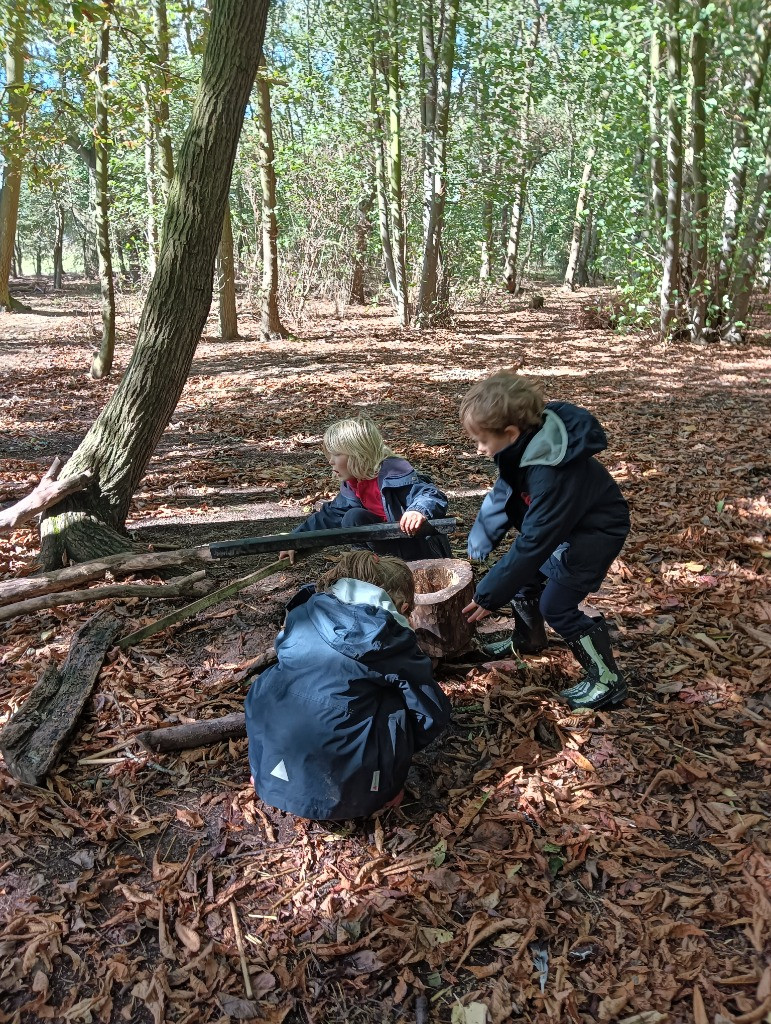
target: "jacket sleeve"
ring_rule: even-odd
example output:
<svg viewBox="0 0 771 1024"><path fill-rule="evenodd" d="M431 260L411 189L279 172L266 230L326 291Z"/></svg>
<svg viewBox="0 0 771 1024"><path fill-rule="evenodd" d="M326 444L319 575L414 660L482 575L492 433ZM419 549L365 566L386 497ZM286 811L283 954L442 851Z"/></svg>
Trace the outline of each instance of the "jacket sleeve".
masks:
<svg viewBox="0 0 771 1024"><path fill-rule="evenodd" d="M449 503L445 494L426 477L419 476L418 480L411 486L406 497L405 506L405 511L417 511L424 515L427 519L442 518L446 515Z"/></svg>
<svg viewBox="0 0 771 1024"><path fill-rule="evenodd" d="M511 521L506 511L506 505L512 493L512 488L499 477L492 489L483 500L480 510L468 536L468 555L470 559L485 559L503 538L511 525Z"/></svg>
<svg viewBox="0 0 771 1024"><path fill-rule="evenodd" d="M556 547L568 537L575 522L578 491L574 471L540 466L529 479L531 502L523 520L520 532L510 549L481 580L474 595L474 602L488 610L494 610L512 600L524 584L531 580Z"/></svg>
<svg viewBox="0 0 771 1024"><path fill-rule="evenodd" d="M331 501L324 503L318 511L312 514L301 524L293 529L291 533L296 533L308 531L339 528L343 517L348 510L352 508L361 507L361 503L350 488L344 485L336 497Z"/></svg>
<svg viewBox="0 0 771 1024"><path fill-rule="evenodd" d="M415 656L411 659L407 671L389 679L397 684L404 700L411 725L415 750L422 749L434 740L446 727L450 720L451 706L446 696L433 677L430 659L421 652L416 652Z"/></svg>

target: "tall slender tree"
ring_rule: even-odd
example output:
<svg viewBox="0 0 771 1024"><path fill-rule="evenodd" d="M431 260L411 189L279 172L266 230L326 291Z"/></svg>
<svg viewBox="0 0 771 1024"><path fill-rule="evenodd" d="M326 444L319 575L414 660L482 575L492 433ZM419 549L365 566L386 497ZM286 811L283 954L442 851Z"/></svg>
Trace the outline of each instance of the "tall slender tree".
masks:
<svg viewBox="0 0 771 1024"><path fill-rule="evenodd" d="M9 141L4 150L5 175L0 192L0 309L10 310L23 308L22 304L10 296L9 281L15 246L23 162L23 136L24 118L28 103L24 79L26 19L24 6L11 8L5 56L7 101L7 123L4 131Z"/></svg>

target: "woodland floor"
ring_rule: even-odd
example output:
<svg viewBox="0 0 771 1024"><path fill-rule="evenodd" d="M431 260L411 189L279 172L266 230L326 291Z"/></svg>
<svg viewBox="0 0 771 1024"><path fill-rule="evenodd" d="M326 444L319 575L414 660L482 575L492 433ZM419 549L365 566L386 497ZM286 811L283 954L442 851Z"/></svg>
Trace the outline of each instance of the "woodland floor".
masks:
<svg viewBox="0 0 771 1024"><path fill-rule="evenodd" d="M485 370L520 361L545 383L547 397L587 405L606 426L611 445L603 457L632 504L633 534L593 603L608 616L631 694L623 709L582 719L567 717L555 689L575 669L559 645L521 665L440 664L438 676L453 703L454 723L441 742L417 759L403 807L374 820L334 826L294 819L260 803L249 788L246 741L155 757L119 745L150 724L220 715L240 709L249 681L236 682L239 667L273 642L285 598L326 563L321 555L129 650L109 654L75 741L44 789L19 784L0 768L0 1021L317 1024L564 1022L739 1024L771 1020L770 756L771 598L769 591L771 349L666 347L592 328L581 307L589 298L547 291L544 310L526 311L524 300L503 298L458 312L451 328L424 335L397 329L387 309L314 310L287 342L217 341L213 320L198 349L186 389L134 502L129 526L137 540L176 546L286 529L333 488L318 442L328 422L366 407L393 447L443 484L464 527L454 540L458 553L492 474L457 428L457 400ZM29 294L35 313L0 317L0 503L25 495L56 454L69 456L114 388L130 354L142 303L124 294L115 374L99 384L86 375L99 323L96 296L72 288L60 296ZM21 704L49 658L63 660L74 632L96 609L79 604L11 621L0 637L0 722ZM30 572L38 545L35 529L0 538L0 577ZM135 600L116 605L128 632L169 609ZM216 565L222 579L243 575L259 562L238 559ZM253 996L247 999L234 926L244 939ZM241 330L256 331L246 310Z"/></svg>

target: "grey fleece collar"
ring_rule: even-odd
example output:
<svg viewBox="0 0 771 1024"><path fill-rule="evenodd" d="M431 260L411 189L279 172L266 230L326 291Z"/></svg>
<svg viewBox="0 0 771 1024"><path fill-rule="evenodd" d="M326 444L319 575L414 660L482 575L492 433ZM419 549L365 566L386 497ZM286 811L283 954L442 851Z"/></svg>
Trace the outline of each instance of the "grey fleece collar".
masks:
<svg viewBox="0 0 771 1024"><path fill-rule="evenodd" d="M332 594L340 601L347 604L361 604L377 607L387 612L403 627L411 630L412 627L407 619L396 608L388 594L383 590L372 584L351 578L342 578L334 583L327 591Z"/></svg>
<svg viewBox="0 0 771 1024"><path fill-rule="evenodd" d="M534 436L527 446L520 461L520 467L538 465L554 466L561 463L565 456L568 444L568 434L564 423L560 417L547 407L544 411L545 420L542 427Z"/></svg>

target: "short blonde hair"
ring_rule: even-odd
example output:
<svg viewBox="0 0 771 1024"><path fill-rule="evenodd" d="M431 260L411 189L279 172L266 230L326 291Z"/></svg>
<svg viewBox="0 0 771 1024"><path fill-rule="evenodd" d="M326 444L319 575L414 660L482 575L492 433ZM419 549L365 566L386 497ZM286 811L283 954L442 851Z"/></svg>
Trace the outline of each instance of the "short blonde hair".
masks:
<svg viewBox="0 0 771 1024"><path fill-rule="evenodd" d="M345 552L332 568L318 580L317 591L328 591L334 583L341 579L348 578L356 579L379 587L387 593L399 612L406 603L408 614L414 608L415 598L415 583L413 575L407 564L400 558L389 556L381 556L364 549Z"/></svg>
<svg viewBox="0 0 771 1024"><path fill-rule="evenodd" d="M515 426L521 431L541 425L544 407L544 400L540 384L536 381L522 376L513 371L502 370L474 384L463 398L459 412L461 424L470 422L484 430L499 432L510 426Z"/></svg>
<svg viewBox="0 0 771 1024"><path fill-rule="evenodd" d="M371 419L363 415L358 417L340 420L330 425L324 433L323 444L325 450L329 455L340 454L347 456L349 469L354 477L359 480L367 480L375 477L383 460L393 455L393 451L387 447L377 427Z"/></svg>

